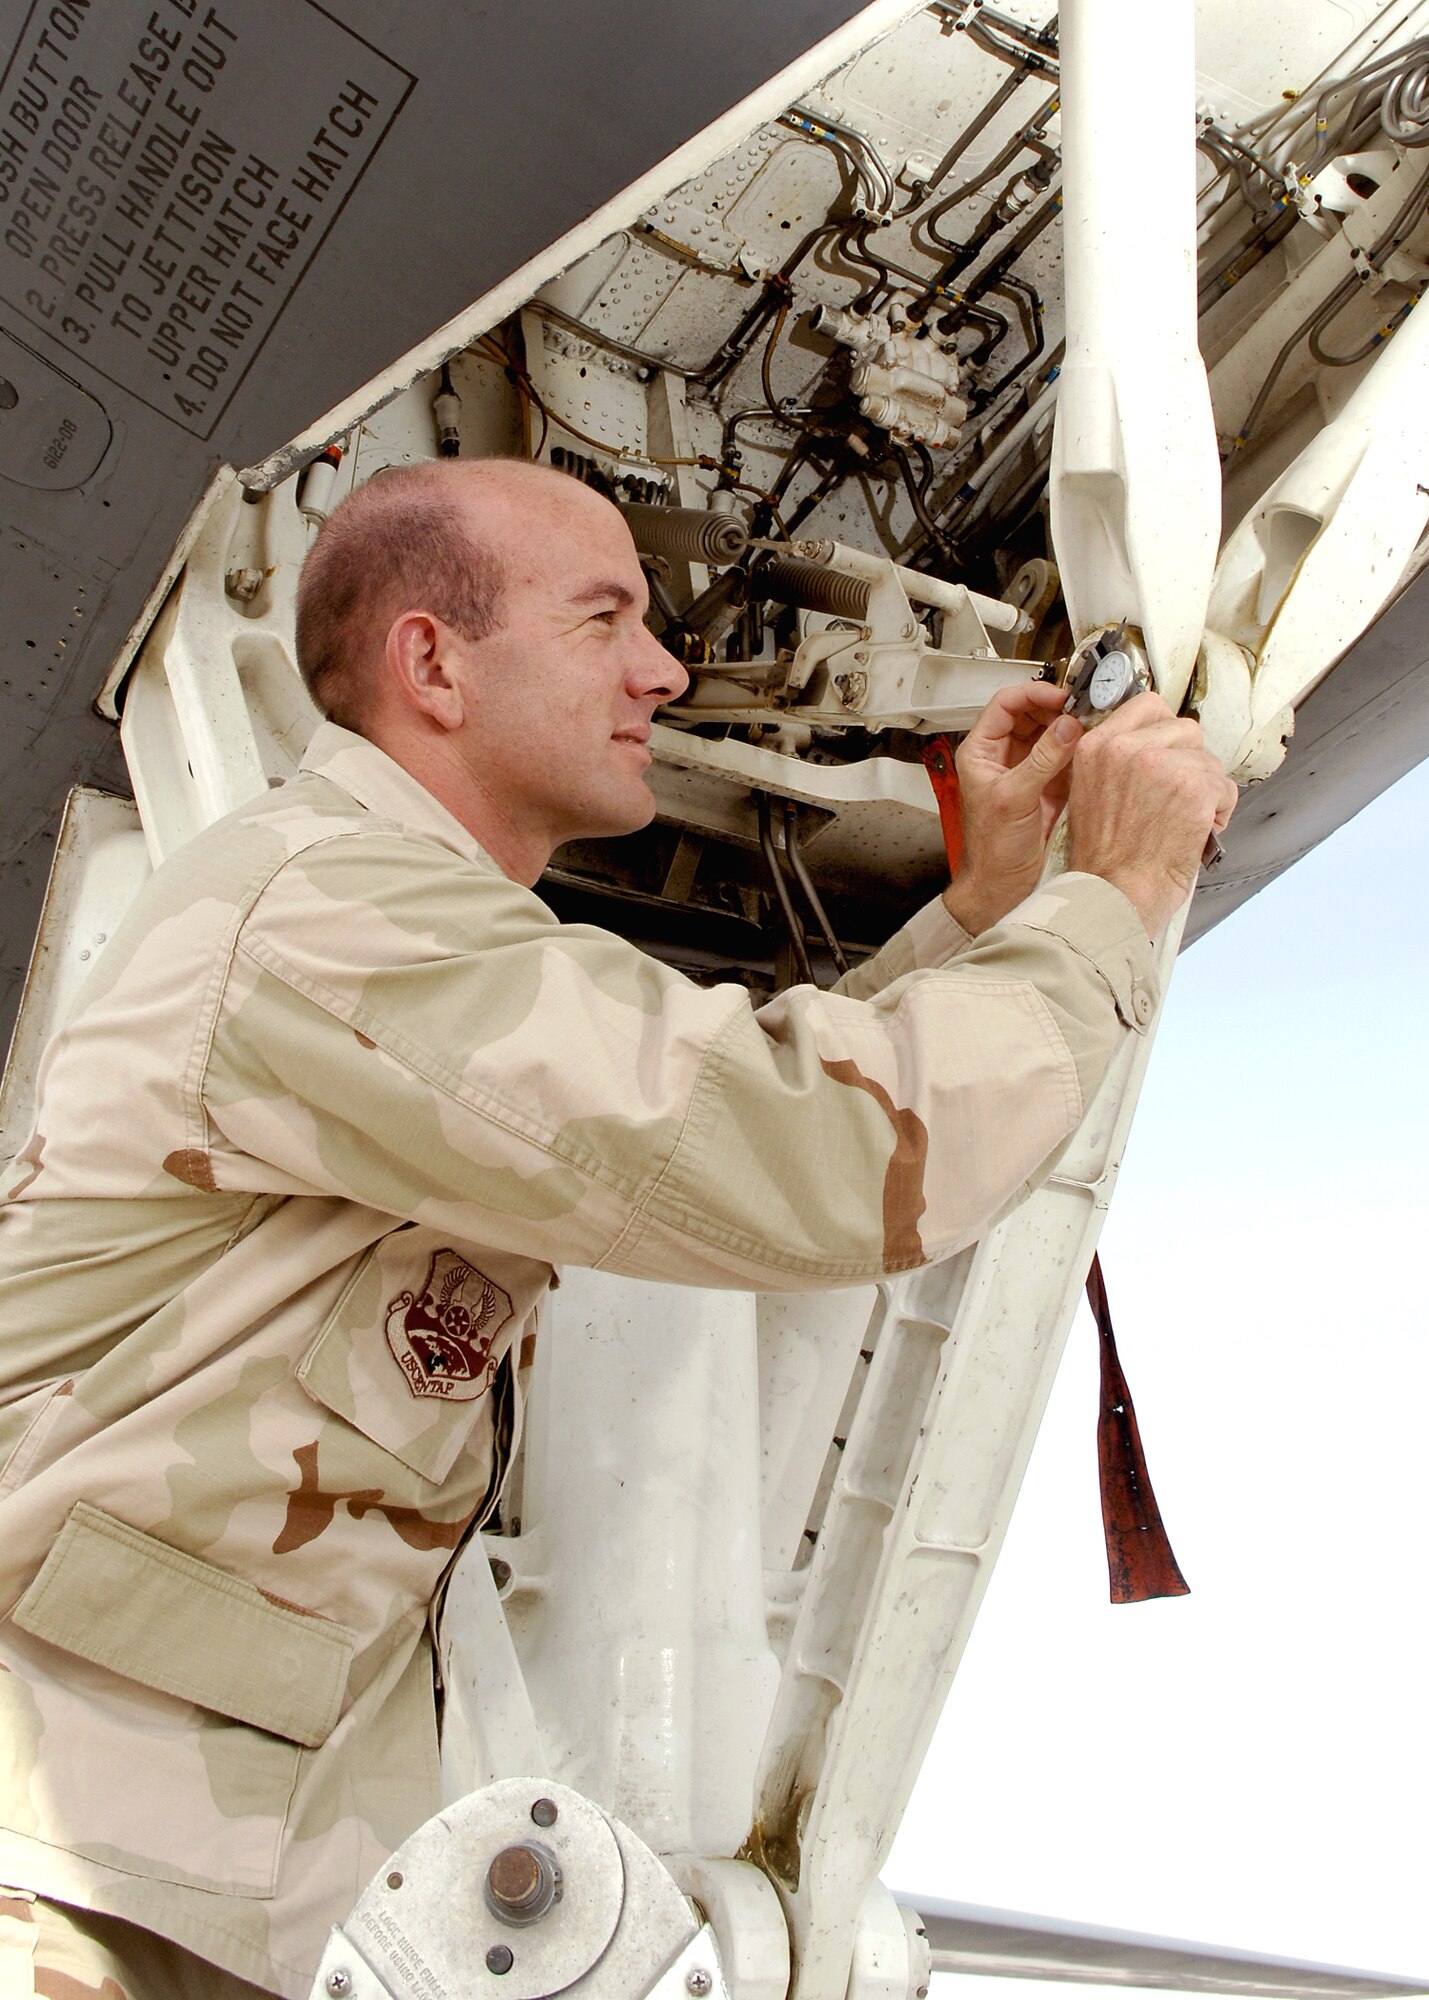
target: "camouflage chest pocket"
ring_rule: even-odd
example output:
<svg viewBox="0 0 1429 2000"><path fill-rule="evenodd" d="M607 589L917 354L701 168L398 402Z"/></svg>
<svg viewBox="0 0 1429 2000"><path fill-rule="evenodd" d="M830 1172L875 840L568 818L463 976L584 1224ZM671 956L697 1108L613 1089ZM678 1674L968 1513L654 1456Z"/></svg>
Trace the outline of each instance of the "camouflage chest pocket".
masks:
<svg viewBox="0 0 1429 2000"><path fill-rule="evenodd" d="M444 1483L467 1447L484 1465L468 1468L474 1477L490 1471L492 1391L501 1362L550 1278L549 1268L526 1260L456 1249L424 1228L409 1226L393 1232L368 1251L298 1367L298 1379L309 1396L342 1419L425 1482Z"/></svg>

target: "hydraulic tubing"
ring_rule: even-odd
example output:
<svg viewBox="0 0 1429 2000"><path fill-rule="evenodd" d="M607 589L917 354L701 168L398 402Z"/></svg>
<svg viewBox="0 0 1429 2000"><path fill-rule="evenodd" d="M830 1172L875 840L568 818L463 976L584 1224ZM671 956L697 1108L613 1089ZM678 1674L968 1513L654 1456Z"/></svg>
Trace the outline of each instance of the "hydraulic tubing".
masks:
<svg viewBox="0 0 1429 2000"><path fill-rule="evenodd" d="M757 817L760 843L768 873L780 906L792 952L797 975L801 983L815 985L804 932L793 903L789 888L779 861L772 828L772 812L770 795L761 791L757 796Z"/></svg>
<svg viewBox="0 0 1429 2000"><path fill-rule="evenodd" d="M802 854L799 836L799 808L795 801L786 799L784 804L785 848L791 867L828 948L840 975L848 971L849 965Z"/></svg>

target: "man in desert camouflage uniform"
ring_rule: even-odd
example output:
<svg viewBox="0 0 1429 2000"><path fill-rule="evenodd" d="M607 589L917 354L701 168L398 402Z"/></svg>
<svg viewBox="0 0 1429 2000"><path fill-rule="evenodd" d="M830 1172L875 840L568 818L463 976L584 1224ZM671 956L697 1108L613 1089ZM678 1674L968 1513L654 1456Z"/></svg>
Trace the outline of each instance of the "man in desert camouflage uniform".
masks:
<svg viewBox="0 0 1429 2000"><path fill-rule="evenodd" d="M645 578L619 512L575 481L519 464L473 464L385 473L338 510L309 557L299 604L299 660L326 714L296 779L201 835L160 869L110 944L42 1066L36 1130L6 1176L0 1218L0 1734L0 1986L50 1995L306 1994L326 1935L388 1853L439 1804L428 1607L451 1554L491 1507L509 1444L509 1370L562 1260L660 1281L769 1289L846 1286L949 1255L1048 1170L1125 1034L1142 1032L1155 1009L1148 940L1190 890L1204 836L1235 798L1195 730L1147 695L1083 740L1042 686L1000 695L961 751L968 860L950 890L830 993L800 986L756 1012L740 985L703 989L603 930L559 924L531 889L559 841L647 823L650 716L686 679L644 626ZM1048 829L1070 789L1070 874L1036 888Z"/></svg>

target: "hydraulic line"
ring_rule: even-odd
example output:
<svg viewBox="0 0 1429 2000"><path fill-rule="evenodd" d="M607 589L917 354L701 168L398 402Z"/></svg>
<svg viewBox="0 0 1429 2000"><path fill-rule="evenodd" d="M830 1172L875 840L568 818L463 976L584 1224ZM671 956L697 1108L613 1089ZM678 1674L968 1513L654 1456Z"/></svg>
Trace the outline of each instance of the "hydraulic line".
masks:
<svg viewBox="0 0 1429 2000"><path fill-rule="evenodd" d="M1429 39L1419 36L1388 47L1391 36L1424 10L1422 0L1412 0L1396 21L1377 13L1357 41L1371 34L1379 49L1364 61L1334 78L1325 69L1294 102L1248 124L1261 153L1288 167L1293 157L1301 180L1314 174L1325 160L1339 154L1363 149L1379 128L1402 144L1423 143L1413 109L1415 72L1429 51ZM1399 77L1405 79L1405 93L1390 96ZM1338 60L1348 59L1354 48L1354 41ZM1354 93L1346 107L1342 102L1349 92Z"/></svg>
<svg viewBox="0 0 1429 2000"><path fill-rule="evenodd" d="M983 326L985 331L965 358L978 365L986 361L1011 331L1011 323L1006 315L983 303L974 303L950 288L934 287L936 297L948 296L952 302L949 311L940 317L937 324L939 334L946 338L968 324ZM915 306L910 312L910 318L916 319L925 315Z"/></svg>
<svg viewBox="0 0 1429 2000"><path fill-rule="evenodd" d="M1031 63L1056 70L1059 52L1054 23L1042 30L1030 28L985 6L974 14L967 7L948 4L948 0L930 0L929 10L946 22L944 32L963 32L988 53L1012 63Z"/></svg>
<svg viewBox="0 0 1429 2000"><path fill-rule="evenodd" d="M893 273L920 288L925 281L923 276L874 253L868 246L868 237L875 224L868 221L856 221L842 226L839 243L839 252L847 261L873 272L876 283L868 287L852 302L851 309L864 312L870 311L880 291L891 293L897 289L893 282Z"/></svg>
<svg viewBox="0 0 1429 2000"><path fill-rule="evenodd" d="M1006 273L991 289L1018 302L1022 328L1027 341L1026 350L983 392L985 408L991 406L1007 386L1036 361L1045 349L1042 302L1034 287L1023 280Z"/></svg>
<svg viewBox="0 0 1429 2000"><path fill-rule="evenodd" d="M1281 201L1281 177L1259 159L1236 138L1213 124L1202 125L1197 138L1197 149L1219 167L1222 175L1231 174L1256 226L1262 228L1273 218ZM1256 191L1253 178L1260 176L1261 188Z"/></svg>
<svg viewBox="0 0 1429 2000"><path fill-rule="evenodd" d="M1418 302L1419 294L1413 294L1399 309L1390 320L1379 328L1358 348L1348 354L1340 354L1327 349L1323 343L1323 335L1328 322L1321 322L1311 333L1308 340L1309 350L1318 361L1331 366L1351 366L1366 359L1389 338Z"/></svg>
<svg viewBox="0 0 1429 2000"><path fill-rule="evenodd" d="M1031 52L1049 62L1055 62L1059 56L1059 46L1055 18L1044 29L1036 29L985 6L974 20L973 26L993 29L1026 47Z"/></svg>
<svg viewBox="0 0 1429 2000"><path fill-rule="evenodd" d="M763 350L760 369L761 387L769 413L776 419L781 418L783 414L774 395L772 384L772 364L775 351L789 312L789 299L785 298L780 304L768 339Z"/></svg>
<svg viewBox="0 0 1429 2000"><path fill-rule="evenodd" d="M1017 314L1019 326L1030 355L1039 350L1043 339L1042 330L1043 307L1039 294L1029 281L1011 274L1006 274L987 289L1012 303Z"/></svg>
<svg viewBox="0 0 1429 2000"><path fill-rule="evenodd" d="M749 546L749 533L742 521L731 515L695 509L627 503L620 507L638 549L647 554L723 567L739 560Z"/></svg>
<svg viewBox="0 0 1429 2000"><path fill-rule="evenodd" d="M774 317L780 304L788 299L790 287L781 273L769 280L760 296L747 310L708 363L702 368L686 376L686 380L698 383L707 389L713 389L733 371L766 323ZM823 232L810 232L806 245L816 235Z"/></svg>
<svg viewBox="0 0 1429 2000"><path fill-rule="evenodd" d="M901 474L914 513L927 538L935 542L942 548L948 549L950 539L928 508L924 488L915 477L907 452L894 442L890 448Z"/></svg>
<svg viewBox="0 0 1429 2000"><path fill-rule="evenodd" d="M1270 222L1256 235L1226 251L1200 279L1198 293L1198 316L1204 314L1212 304L1242 278L1291 232L1300 218L1293 207L1288 206L1277 212Z"/></svg>
<svg viewBox="0 0 1429 2000"><path fill-rule="evenodd" d="M1400 144L1415 146L1429 142L1429 132L1423 124L1425 62L1429 55L1429 40L1421 37L1387 53L1331 86L1317 102L1315 128L1319 136L1314 152L1300 171L1313 173L1333 151L1338 153L1359 151L1378 129ZM1327 106L1356 84L1356 92L1331 138Z"/></svg>
<svg viewBox="0 0 1429 2000"><path fill-rule="evenodd" d="M572 316L537 296L530 301L523 309L562 327L579 338L638 366L657 372L664 371L684 381L698 380L698 371L685 369L672 362L642 351L616 339Z"/></svg>
<svg viewBox="0 0 1429 2000"><path fill-rule="evenodd" d="M1008 209L1019 182L1027 180L1045 189L1053 172L1051 162L1043 160L1034 168L1019 171L1012 176L1002 192L990 206L981 224L966 242L958 245L935 281L938 285L946 286L968 269L1002 232L1014 222L1021 208ZM1020 232L1011 249L1010 263L1030 239Z"/></svg>
<svg viewBox="0 0 1429 2000"><path fill-rule="evenodd" d="M927 184L926 193L932 193L1025 81L1030 72L1024 68L1009 76L964 129L938 163Z"/></svg>
<svg viewBox="0 0 1429 2000"><path fill-rule="evenodd" d="M1293 352L1307 335L1313 344L1322 328L1329 324L1361 286L1359 272L1353 269L1306 317L1284 342L1227 452L1227 459L1244 448L1272 392ZM1399 247L1429 207L1429 172L1424 173L1368 255L1368 263L1377 270L1384 259ZM1327 352L1316 358L1332 361Z"/></svg>
<svg viewBox="0 0 1429 2000"><path fill-rule="evenodd" d="M856 218L822 223L809 230L778 271L772 274L717 350L701 367L689 368L615 338L539 298L531 301L528 309L612 354L641 368L669 373L682 381L714 390L727 379L764 329L791 301L793 273L821 243L839 237L841 253L851 262L869 271L877 287L893 291L896 277L921 290L927 286L927 275L890 262L869 248L868 237L877 224L876 219ZM1055 95L1043 104L1023 132L1015 135L989 170L931 211L929 221L979 190L1021 150L1030 148L1045 160L1055 153L1038 135L1058 105ZM1026 75L1035 73L1041 59L1029 55L1022 72L1006 81L936 169L929 187L935 187ZM818 122L852 154L863 141L824 120ZM877 170L887 179L888 195L875 204L886 207L892 198L892 183L880 161ZM935 228L930 231L937 246L951 254L959 248L939 238ZM983 308L982 324L1000 329L999 319ZM916 202L903 212L912 215ZM785 412L772 413L786 421ZM867 148L869 161L877 157Z"/></svg>
<svg viewBox="0 0 1429 2000"><path fill-rule="evenodd" d="M1390 139L1407 147L1416 148L1429 144L1429 50L1410 67L1398 73L1384 93L1380 114L1383 130Z"/></svg>
<svg viewBox="0 0 1429 2000"><path fill-rule="evenodd" d="M779 861L772 830L770 796L762 792L757 795L757 816L760 843L767 869L778 900L799 976L803 983L815 984L805 938Z"/></svg>
<svg viewBox="0 0 1429 2000"><path fill-rule="evenodd" d="M809 871L801 850L798 827L799 811L796 801L786 799L784 806L785 848L792 870L840 975L847 973L849 965Z"/></svg>
<svg viewBox="0 0 1429 2000"><path fill-rule="evenodd" d="M868 194L867 206L882 214L888 214L896 204L896 187L892 176L870 143L859 134L823 116L816 117L798 105L779 117L779 123L828 146L840 154L852 168L857 182Z"/></svg>
<svg viewBox="0 0 1429 2000"><path fill-rule="evenodd" d="M1227 458L1244 448L1272 392L1292 354L1307 334L1313 335L1319 325L1333 317L1359 287L1360 279L1352 272L1296 326L1277 354L1236 436L1232 439Z"/></svg>
<svg viewBox="0 0 1429 2000"><path fill-rule="evenodd" d="M956 188L919 219L918 228L937 247L950 255L955 255L964 247L939 234L936 224L939 220L997 178L1015 159L1020 151L1033 151L1044 162L1056 159L1056 149L1043 140L1042 133L1046 123L1059 107L1059 97L1054 93L1038 110L1028 124L1012 135L985 169L971 180Z"/></svg>
<svg viewBox="0 0 1429 2000"><path fill-rule="evenodd" d="M1057 395L1056 382L1049 381L1023 412L998 438L981 462L970 469L956 496L965 502L962 512L953 518L959 528L983 511L993 478L1011 456L1026 442L1052 411ZM1054 369L1048 372L1054 376L1060 371Z"/></svg>
<svg viewBox="0 0 1429 2000"><path fill-rule="evenodd" d="M1423 0L1402 0L1397 12L1393 8L1371 13L1358 33L1293 101L1276 105L1256 119L1249 121L1245 129L1255 132L1264 143L1273 133L1288 146L1309 116L1313 116L1329 90L1335 87L1330 74L1333 64L1351 58L1358 43L1369 43L1371 47L1383 49L1392 37L1423 11Z"/></svg>
<svg viewBox="0 0 1429 2000"><path fill-rule="evenodd" d="M1041 493L1047 474L1047 462L1039 453L1037 463L1015 490L1009 501L982 523L974 544L980 552L995 547L1013 534L1021 523L1028 505Z"/></svg>
<svg viewBox="0 0 1429 2000"><path fill-rule="evenodd" d="M798 529L817 509L822 502L845 475L842 467L835 463L828 468L815 486L798 503L787 519L787 530L791 538Z"/></svg>
<svg viewBox="0 0 1429 2000"><path fill-rule="evenodd" d="M762 327L775 312L780 301L789 297L789 278L806 256L824 239L848 226L842 222L825 223L808 232L781 268L768 279L758 299L754 300L717 351L701 368L690 369L637 348L596 329L540 298L532 299L525 308L558 325L582 339L652 373L666 372L682 381L713 387L732 371Z"/></svg>
<svg viewBox="0 0 1429 2000"><path fill-rule="evenodd" d="M651 565L643 565L651 603L658 612L666 629L678 632L682 624L680 615L658 571Z"/></svg>
<svg viewBox="0 0 1429 2000"><path fill-rule="evenodd" d="M980 288L989 288L1002 281L1011 267L1026 249L1060 212L1062 207L1062 196L1059 189L1054 189L1048 199L1028 216L1013 236L970 282Z"/></svg>
<svg viewBox="0 0 1429 2000"><path fill-rule="evenodd" d="M806 433L801 432L796 438L768 494L770 503L776 505L782 500L792 480L800 468L807 452L809 440Z"/></svg>

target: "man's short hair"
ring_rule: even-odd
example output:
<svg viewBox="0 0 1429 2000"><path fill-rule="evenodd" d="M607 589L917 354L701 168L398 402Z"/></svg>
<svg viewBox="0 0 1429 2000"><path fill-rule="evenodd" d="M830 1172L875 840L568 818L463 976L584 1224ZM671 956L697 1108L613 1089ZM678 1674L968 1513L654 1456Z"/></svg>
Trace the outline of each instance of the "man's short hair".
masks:
<svg viewBox="0 0 1429 2000"><path fill-rule="evenodd" d="M361 732L370 713L377 661L392 621L405 610L428 611L473 643L488 635L499 624L504 578L499 557L475 542L461 507L461 482L472 468L433 463L382 470L343 501L321 529L304 563L297 595L296 646L299 669L316 706L332 721Z"/></svg>

